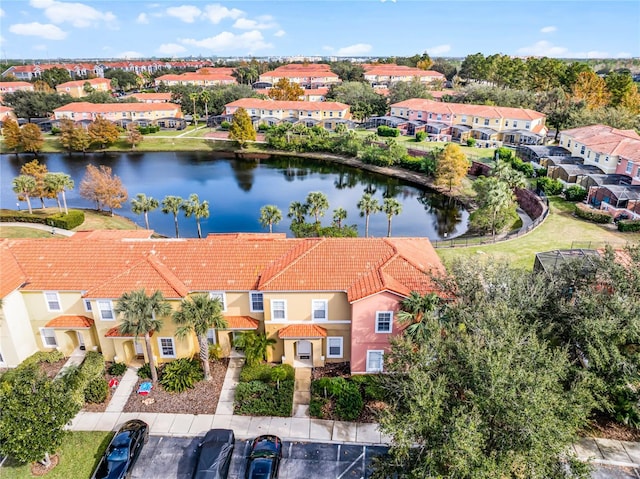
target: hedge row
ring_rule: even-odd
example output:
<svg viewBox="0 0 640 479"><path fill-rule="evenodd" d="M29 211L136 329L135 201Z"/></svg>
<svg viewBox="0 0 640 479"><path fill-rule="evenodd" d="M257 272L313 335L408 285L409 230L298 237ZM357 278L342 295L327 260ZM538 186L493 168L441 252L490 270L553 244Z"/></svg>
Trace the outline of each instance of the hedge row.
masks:
<svg viewBox="0 0 640 479"><path fill-rule="evenodd" d="M600 210L596 210L582 203L576 204L575 212L576 216L589 221L602 224L607 224L612 222L613 218L611 214L605 211Z"/></svg>
<svg viewBox="0 0 640 479"><path fill-rule="evenodd" d="M84 223L85 215L82 210L69 210L69 214L59 213L54 213L44 216L30 214L26 211L8 211L0 213L0 222L12 222L29 223L44 224L52 227L56 227L63 229L70 230Z"/></svg>
<svg viewBox="0 0 640 479"><path fill-rule="evenodd" d="M396 128L393 128L383 125L379 126L378 125L377 132L378 136L383 137L398 137L400 134L400 130Z"/></svg>
<svg viewBox="0 0 640 479"><path fill-rule="evenodd" d="M620 220L617 225L619 232L640 232L640 220Z"/></svg>
<svg viewBox="0 0 640 479"><path fill-rule="evenodd" d="M234 412L241 415L262 416L277 416L286 417L291 415L292 410L295 372L291 365L276 365L269 363L260 363L252 366L244 365L240 375L240 381L235 390Z"/></svg>

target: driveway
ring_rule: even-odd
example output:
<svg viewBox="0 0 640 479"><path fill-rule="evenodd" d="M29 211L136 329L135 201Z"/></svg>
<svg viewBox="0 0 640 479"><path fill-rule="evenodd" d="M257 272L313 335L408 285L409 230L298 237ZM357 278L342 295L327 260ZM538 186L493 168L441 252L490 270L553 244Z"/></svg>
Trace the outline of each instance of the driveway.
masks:
<svg viewBox="0 0 640 479"><path fill-rule="evenodd" d="M280 466L279 479L365 479L371 476L371 464L374 457L383 455L386 451L386 447L294 442L284 441L283 446L283 459ZM195 465L195 454L200 438L152 436L144 447L132 472L132 479L145 479L151 477L158 479L190 479ZM241 441L237 440L233 455L228 479L243 479L250 445L250 441ZM616 468L609 466L597 466L592 473L592 479L640 479L640 471L628 468Z"/></svg>

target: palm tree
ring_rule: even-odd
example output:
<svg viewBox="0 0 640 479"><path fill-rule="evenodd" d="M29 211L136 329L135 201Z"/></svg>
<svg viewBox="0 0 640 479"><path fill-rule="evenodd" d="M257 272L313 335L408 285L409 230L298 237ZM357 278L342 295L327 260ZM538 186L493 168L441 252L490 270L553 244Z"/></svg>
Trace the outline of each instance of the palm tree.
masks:
<svg viewBox="0 0 640 479"><path fill-rule="evenodd" d="M404 330L404 334L415 343L422 343L427 339L430 333L429 327L429 323L426 319L429 315L433 315L437 313L442 299L434 293L430 293L422 295L414 291L400 303L401 310L397 314L398 321L410 325Z"/></svg>
<svg viewBox="0 0 640 479"><path fill-rule="evenodd" d="M392 217L401 213L402 209L402 205L397 199L393 198L385 198L383 201L382 211L387 215L388 223L387 237L391 237L391 227Z"/></svg>
<svg viewBox="0 0 640 479"><path fill-rule="evenodd" d="M272 233L272 228L273 224L278 224L282 219L282 212L277 206L273 205L264 205L260 210L260 216L259 221L263 227L269 226L269 232Z"/></svg>
<svg viewBox="0 0 640 479"><path fill-rule="evenodd" d="M315 223L318 224L320 217L324 216L325 211L329 208L329 204L327 196L321 192L310 192L306 199L307 212L315 218Z"/></svg>
<svg viewBox="0 0 640 479"><path fill-rule="evenodd" d="M189 98L192 100L193 104L193 117L194 125L196 125L196 115L197 117L196 110L196 100L197 102L199 96L198 93L194 92L190 94L189 93Z"/></svg>
<svg viewBox="0 0 640 479"><path fill-rule="evenodd" d="M65 193L68 188L70 190L74 188L74 182L68 174L55 172L52 172L45 174L44 181L46 190L53 196L55 197L58 205L59 211L63 211L59 199L59 194L62 194L65 214L68 214L68 210Z"/></svg>
<svg viewBox="0 0 640 479"><path fill-rule="evenodd" d="M289 207L289 211L287 215L290 219L291 218L293 223L300 224L304 223L307 212L307 206L299 202L292 202Z"/></svg>
<svg viewBox="0 0 640 479"><path fill-rule="evenodd" d="M266 360L266 356L267 348L276 343L275 339L266 337L266 334L258 334L252 331L248 332L242 333L235 340L234 345L244 350L246 364L249 366L253 366L262 361Z"/></svg>
<svg viewBox="0 0 640 479"><path fill-rule="evenodd" d="M188 217L194 216L197 224L198 238L202 238L200 219L209 217L209 204L206 200L201 203L197 194L191 194L188 200L183 203L182 208L185 213L185 216Z"/></svg>
<svg viewBox="0 0 640 479"><path fill-rule="evenodd" d="M370 214L376 213L380 211L380 206L377 199L373 198L370 193L365 193L357 204L357 206L360 211L360 216L365 218L365 237L368 237L369 220Z"/></svg>
<svg viewBox="0 0 640 479"><path fill-rule="evenodd" d="M12 184L13 190L18 196L18 200L22 200L24 198L27 202L29 213L32 214L32 207L30 201L30 195L35 191L36 187L36 180L32 176L26 175L21 175L13 179Z"/></svg>
<svg viewBox="0 0 640 479"><path fill-rule="evenodd" d="M137 339L140 335L144 337L151 374L152 381L155 385L158 379L156 367L153 356L150 337L151 333L159 331L162 327L162 322L159 317L166 316L171 313L171 306L165 300L161 292L157 290L148 297L144 289L141 289L125 293L118 299L114 309L116 313L122 314L123 322L119 325L120 333L125 334L133 334Z"/></svg>
<svg viewBox="0 0 640 479"><path fill-rule="evenodd" d="M173 313L173 320L178 326L176 333L177 338L182 338L193 332L197 337L199 345L199 354L205 376L205 380L211 380L211 376L209 362L209 350L207 338L207 333L209 329L216 328L214 329L226 328L228 325L222 314L222 304L220 298L213 298L207 294L199 294L190 298L186 298L181 302L180 309Z"/></svg>
<svg viewBox="0 0 640 479"><path fill-rule="evenodd" d="M208 90L204 89L200 94L200 100L204 103L205 111L205 117L208 122L208 104L211 100L211 94Z"/></svg>
<svg viewBox="0 0 640 479"><path fill-rule="evenodd" d="M342 228L342 221L346 219L347 217L347 212L344 208L338 207L340 208L335 209L333 213L333 222L339 229Z"/></svg>
<svg viewBox="0 0 640 479"><path fill-rule="evenodd" d="M158 200L150 196L148 197L142 193L138 193L135 198L131 200L132 206L132 212L135 214L139 214L143 213L147 230L150 229L148 217L148 212L154 210L158 208L159 204Z"/></svg>
<svg viewBox="0 0 640 479"><path fill-rule="evenodd" d="M174 217L174 221L176 236L176 238L179 238L178 214L184 203L184 199L178 196L174 196L168 195L162 201L162 212L166 214L172 213Z"/></svg>

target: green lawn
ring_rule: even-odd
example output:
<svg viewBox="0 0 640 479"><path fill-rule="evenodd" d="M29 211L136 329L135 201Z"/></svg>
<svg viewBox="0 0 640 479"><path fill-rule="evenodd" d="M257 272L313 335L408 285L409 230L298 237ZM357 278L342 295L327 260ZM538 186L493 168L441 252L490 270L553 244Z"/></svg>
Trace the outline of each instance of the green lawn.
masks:
<svg viewBox="0 0 640 479"><path fill-rule="evenodd" d="M494 244L482 246L451 248L438 248L436 251L445 264L459 257L507 260L512 266L529 269L533 268L536 253L555 249L580 248L599 248L609 244L616 247L622 247L629 243L640 243L640 233L620 233L611 225L600 225L579 219L572 215L572 204L557 198L553 198L550 205L551 211L544 223L528 234L518 238Z"/></svg>
<svg viewBox="0 0 640 479"><path fill-rule="evenodd" d="M43 477L51 479L88 478L96 467L113 434L112 432L70 432L66 437L60 451L60 459L58 465ZM18 465L7 460L0 471L0 476L4 479L23 479L37 477L31 474L31 465Z"/></svg>

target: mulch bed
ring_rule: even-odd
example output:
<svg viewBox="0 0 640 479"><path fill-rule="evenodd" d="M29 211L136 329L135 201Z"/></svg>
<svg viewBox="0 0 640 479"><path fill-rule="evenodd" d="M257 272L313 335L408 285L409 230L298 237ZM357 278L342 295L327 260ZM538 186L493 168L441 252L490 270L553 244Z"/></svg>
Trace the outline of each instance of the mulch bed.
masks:
<svg viewBox="0 0 640 479"><path fill-rule="evenodd" d="M51 463L48 467L38 462L33 463L31 466L31 474L34 476L44 476L50 471L58 465L59 459L58 454L50 456Z"/></svg>
<svg viewBox="0 0 640 479"><path fill-rule="evenodd" d="M165 413L188 414L214 414L217 407L218 401L226 373L228 363L227 359L216 361L210 361L212 381L199 381L194 387L182 393L171 393L164 390L158 383L147 396L139 395L137 391L140 384L149 379L139 379L131 395L124 408L123 412Z"/></svg>
<svg viewBox="0 0 640 479"><path fill-rule="evenodd" d="M39 363L40 369L46 374L48 378L54 378L62 368L65 364L69 358L65 358L58 361L51 363L43 362Z"/></svg>
<svg viewBox="0 0 640 479"><path fill-rule="evenodd" d="M82 409L82 411L91 412L105 412L114 391L110 388L108 392L107 396L104 402L100 403L86 403ZM108 373L110 366L114 363L110 362L105 362L105 379L108 383L113 377L119 381L122 379L122 375L120 376L114 376Z"/></svg>
<svg viewBox="0 0 640 479"><path fill-rule="evenodd" d="M613 421L606 417L597 415L588 428L584 431L584 435L588 437L603 438L616 440L636 442L640 440L640 429L635 429Z"/></svg>

